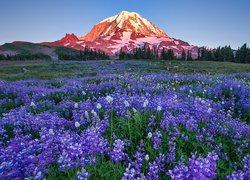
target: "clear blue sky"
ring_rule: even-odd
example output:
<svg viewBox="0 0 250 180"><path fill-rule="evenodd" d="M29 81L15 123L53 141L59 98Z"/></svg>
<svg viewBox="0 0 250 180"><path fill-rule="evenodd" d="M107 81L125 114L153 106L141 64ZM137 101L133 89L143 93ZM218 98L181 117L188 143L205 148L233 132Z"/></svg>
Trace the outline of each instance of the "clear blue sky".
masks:
<svg viewBox="0 0 250 180"><path fill-rule="evenodd" d="M33 42L54 41L60 39L67 33L74 33L78 36L82 36L91 30L92 26L105 18L116 14L123 10L132 11L137 12L164 30L172 37L187 41L191 44L201 46L215 47L221 45L230 45L234 48L236 48L244 43L250 44L250 0L0 0L0 44L17 40L29 41Z"/></svg>

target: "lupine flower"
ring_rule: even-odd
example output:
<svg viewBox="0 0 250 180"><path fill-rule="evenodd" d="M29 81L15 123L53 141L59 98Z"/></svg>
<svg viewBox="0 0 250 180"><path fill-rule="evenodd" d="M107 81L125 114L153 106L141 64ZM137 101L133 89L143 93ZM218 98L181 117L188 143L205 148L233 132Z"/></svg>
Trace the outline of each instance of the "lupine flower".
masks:
<svg viewBox="0 0 250 180"><path fill-rule="evenodd" d="M102 107L103 106L99 103L97 103L96 107L97 109L101 109Z"/></svg>
<svg viewBox="0 0 250 180"><path fill-rule="evenodd" d="M162 107L161 106L157 106L157 111L161 111L162 109Z"/></svg>
<svg viewBox="0 0 250 180"><path fill-rule="evenodd" d="M143 106L144 108L148 106L149 103L147 99L143 102Z"/></svg>
<svg viewBox="0 0 250 180"><path fill-rule="evenodd" d="M113 101L113 98L111 96L107 96L105 99L110 103L114 102Z"/></svg>
<svg viewBox="0 0 250 180"><path fill-rule="evenodd" d="M125 148L125 144L122 140L118 139L117 141L116 139L113 145L114 146L113 150L111 154L111 159L116 163L125 159L126 155L124 152Z"/></svg>
<svg viewBox="0 0 250 180"><path fill-rule="evenodd" d="M91 112L95 118L96 116L97 118L97 113L93 110Z"/></svg>
<svg viewBox="0 0 250 180"><path fill-rule="evenodd" d="M143 162L145 157L144 146L143 141L141 141L139 145L137 147L137 151L135 155L133 156L135 160L133 162L129 163L127 168L126 169L125 173L124 173L122 178L123 180L138 179L145 179L145 177L141 171L143 166Z"/></svg>
<svg viewBox="0 0 250 180"><path fill-rule="evenodd" d="M250 179L250 154L247 155L242 159L243 169L236 171L234 171L231 175L227 176L227 179L230 180L243 180L248 179L246 180Z"/></svg>
<svg viewBox="0 0 250 180"><path fill-rule="evenodd" d="M80 124L77 120L75 123L75 127L78 128L80 127Z"/></svg>
<svg viewBox="0 0 250 180"><path fill-rule="evenodd" d="M84 111L85 118L89 119L89 115L88 111Z"/></svg>
<svg viewBox="0 0 250 180"><path fill-rule="evenodd" d="M124 174L122 178L122 180L131 180L136 179L137 174L138 174L134 168L132 168L130 162L129 165L126 169Z"/></svg>
<svg viewBox="0 0 250 180"><path fill-rule="evenodd" d="M49 129L49 134L54 135L54 133L53 129Z"/></svg>
<svg viewBox="0 0 250 180"><path fill-rule="evenodd" d="M85 168L82 168L82 170L77 172L77 180L87 180L88 178L89 176L90 178L90 175L86 170Z"/></svg>
<svg viewBox="0 0 250 180"><path fill-rule="evenodd" d="M164 171L165 157L165 155L161 154L155 159L155 161L151 163L149 163L148 173L146 179L151 179L158 180L159 178L159 173Z"/></svg>
<svg viewBox="0 0 250 180"><path fill-rule="evenodd" d="M144 144L142 140L139 145L137 147L137 151L135 155L133 156L135 160L136 161L132 162L132 165L135 169L138 174L139 175L141 171L141 169L143 165L142 163L143 163L145 157L145 153Z"/></svg>
<svg viewBox="0 0 250 180"><path fill-rule="evenodd" d="M160 149L161 145L161 139L162 135L160 131L156 131L153 133L153 138L152 139L154 146L153 144L154 149Z"/></svg>
<svg viewBox="0 0 250 180"><path fill-rule="evenodd" d="M34 102L32 101L30 104L31 107L35 107L36 106Z"/></svg>
<svg viewBox="0 0 250 180"><path fill-rule="evenodd" d="M147 136L147 138L151 139L153 135L150 131Z"/></svg>
<svg viewBox="0 0 250 180"><path fill-rule="evenodd" d="M129 107L130 106L129 102L125 100L124 103L125 107Z"/></svg>
<svg viewBox="0 0 250 180"><path fill-rule="evenodd" d="M84 91L82 91L82 95L86 95L86 92Z"/></svg>
<svg viewBox="0 0 250 180"><path fill-rule="evenodd" d="M209 153L206 158L198 157L197 159L194 154L188 161L189 166L186 166L182 163L180 163L176 168L175 166L174 170L169 170L169 172L167 174L171 176L172 179L191 179L189 178L198 179L214 179L216 176L216 162L218 159L218 158L217 154L213 153Z"/></svg>
<svg viewBox="0 0 250 180"><path fill-rule="evenodd" d="M75 109L79 108L79 104L77 103L75 103L74 106Z"/></svg>
<svg viewBox="0 0 250 180"><path fill-rule="evenodd" d="M145 156L145 160L148 161L149 161L149 155L147 153Z"/></svg>

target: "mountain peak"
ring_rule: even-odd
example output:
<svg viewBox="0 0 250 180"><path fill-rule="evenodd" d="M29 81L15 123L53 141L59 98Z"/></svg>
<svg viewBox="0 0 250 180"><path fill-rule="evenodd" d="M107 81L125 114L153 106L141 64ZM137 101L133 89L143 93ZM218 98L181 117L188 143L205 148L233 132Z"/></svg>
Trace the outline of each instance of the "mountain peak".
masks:
<svg viewBox="0 0 250 180"><path fill-rule="evenodd" d="M74 42L79 41L78 37L74 34L72 33L73 34L69 34L67 33L64 38L61 39L61 41Z"/></svg>
<svg viewBox="0 0 250 180"><path fill-rule="evenodd" d="M115 20L123 18L121 19L127 19L129 17L136 16L140 16L141 17L138 13L134 12L122 11L121 12L114 16L107 18L100 22L100 23L107 22L111 22Z"/></svg>
<svg viewBox="0 0 250 180"><path fill-rule="evenodd" d="M135 12L121 11L117 16L127 17L132 16L136 16L141 17L141 15Z"/></svg>
<svg viewBox="0 0 250 180"><path fill-rule="evenodd" d="M94 27L87 35L80 38L81 40L92 41L108 36L115 35L115 34L119 36L117 33L128 32L132 33L131 34L134 38L139 37L169 37L166 33L151 22L148 20L144 18L139 14L135 12L121 11L119 14L108 18L102 21L96 25Z"/></svg>

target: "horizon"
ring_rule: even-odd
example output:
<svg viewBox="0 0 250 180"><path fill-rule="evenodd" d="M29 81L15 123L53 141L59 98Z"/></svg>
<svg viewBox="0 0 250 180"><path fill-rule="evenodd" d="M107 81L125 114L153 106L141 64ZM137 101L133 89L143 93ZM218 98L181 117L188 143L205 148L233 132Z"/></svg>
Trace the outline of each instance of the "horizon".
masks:
<svg viewBox="0 0 250 180"><path fill-rule="evenodd" d="M36 43L43 42L52 42L60 39L67 34L72 33L79 37L87 34L92 28L96 24L109 17L116 15L122 11L136 12L153 23L173 38L185 41L192 45L213 48L220 46L230 45L234 50L245 43L250 44L250 23L248 20L250 13L247 8L250 4L247 0L236 1L232 0L222 0L219 2L212 0L209 2L199 2L198 0L186 1L182 0L175 2L159 0L152 2L139 0L136 2L121 1L113 7L114 0L107 0L100 2L96 0L89 2L81 2L78 0L73 3L65 0L61 1L56 0L52 2L47 0L40 2L30 0L22 1L15 0L7 1L0 1L1 12L0 10L0 21L2 28L0 35L0 44L10 43L14 41L24 41ZM166 11L165 7L171 7ZM149 12L150 10L154 13Z"/></svg>

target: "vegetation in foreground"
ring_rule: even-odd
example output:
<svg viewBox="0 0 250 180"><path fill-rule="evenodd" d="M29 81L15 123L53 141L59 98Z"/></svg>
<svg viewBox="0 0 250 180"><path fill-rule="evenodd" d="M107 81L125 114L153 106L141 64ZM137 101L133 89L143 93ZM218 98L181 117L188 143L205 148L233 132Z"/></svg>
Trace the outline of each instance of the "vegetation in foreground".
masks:
<svg viewBox="0 0 250 180"><path fill-rule="evenodd" d="M86 179L222 179L250 179L249 169L250 153L249 147L250 135L250 73L242 73L225 75L219 74L212 75L204 74L172 74L168 72L173 70L188 73L193 72L195 67L204 71L204 64L190 64L193 69L184 69L189 64L174 64L154 62L136 61L122 61L111 63L107 61L100 61L101 65L91 61L83 63L78 62L54 64L56 69L49 69L51 63L31 64L22 65L30 71L25 74L32 73L34 67L39 72L44 72L50 80L39 80L31 79L12 82L0 80L0 179ZM12 65L7 62L1 69L8 69L9 75L17 74L21 65ZM206 66L216 67L220 73L227 71L219 68L220 63L207 62ZM247 67L231 63L226 65L236 66L247 71ZM92 72L81 78L79 74ZM63 72L72 77L63 78ZM18 74L13 80L20 78ZM32 78L31 75L24 78ZM206 72L211 70L206 68ZM54 71L54 75L49 73Z"/></svg>
<svg viewBox="0 0 250 180"><path fill-rule="evenodd" d="M134 60L127 60L103 61L97 60L99 61L83 61L85 62L77 61L19 61L18 63L14 61L0 61L0 79L4 80L8 80L12 81L26 79L50 79L66 77L79 77L94 76L98 73L110 73L114 74L126 72L159 72L163 71L171 73L192 74L198 73L201 74L227 74L245 72L250 72L250 64L241 64L226 62L193 61L156 61L152 60L150 61L140 60L142 61Z"/></svg>

